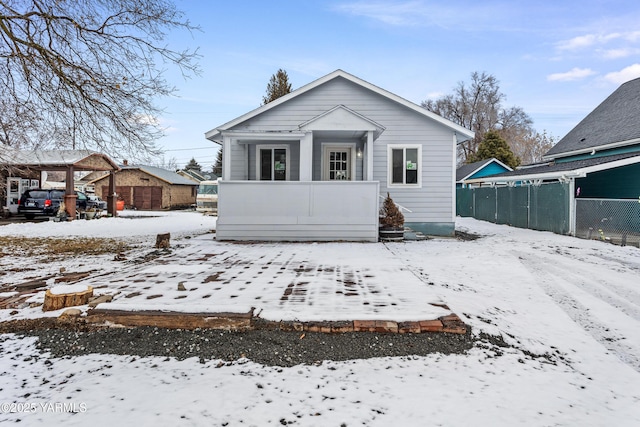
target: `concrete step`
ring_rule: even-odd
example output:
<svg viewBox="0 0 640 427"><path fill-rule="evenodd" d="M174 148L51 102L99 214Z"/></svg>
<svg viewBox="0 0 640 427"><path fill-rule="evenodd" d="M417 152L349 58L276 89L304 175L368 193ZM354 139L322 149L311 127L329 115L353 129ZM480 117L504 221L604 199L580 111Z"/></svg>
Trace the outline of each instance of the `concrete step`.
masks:
<svg viewBox="0 0 640 427"><path fill-rule="evenodd" d="M404 234L404 238L405 240L416 241L426 240L429 238L428 237L424 235L424 234L418 231L413 230L409 227L405 227Z"/></svg>

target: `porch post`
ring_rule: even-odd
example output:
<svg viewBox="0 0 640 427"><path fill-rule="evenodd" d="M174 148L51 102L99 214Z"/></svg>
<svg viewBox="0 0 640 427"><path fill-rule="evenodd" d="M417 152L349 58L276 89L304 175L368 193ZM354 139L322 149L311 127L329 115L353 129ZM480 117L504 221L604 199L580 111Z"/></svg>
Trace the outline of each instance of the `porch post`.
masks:
<svg viewBox="0 0 640 427"><path fill-rule="evenodd" d="M312 181L312 167L313 145L313 132L305 132L305 136L300 140L300 166L299 181Z"/></svg>
<svg viewBox="0 0 640 427"><path fill-rule="evenodd" d="M74 165L69 165L66 172L66 183L64 201L65 205L65 209L68 216L68 220L74 220L76 216L76 199L77 197L74 191Z"/></svg>
<svg viewBox="0 0 640 427"><path fill-rule="evenodd" d="M373 142L374 140L373 135L373 131L367 131L367 139L365 155L366 157L366 181L373 181Z"/></svg>
<svg viewBox="0 0 640 427"><path fill-rule="evenodd" d="M222 160L222 178L226 181L231 180L231 143L232 141L230 137L225 135L223 136L222 155L223 159Z"/></svg>
<svg viewBox="0 0 640 427"><path fill-rule="evenodd" d="M106 198L107 200L107 213L112 215L113 217L117 216L117 210L116 203L117 201L115 179L115 170L110 170L109 175L108 194Z"/></svg>

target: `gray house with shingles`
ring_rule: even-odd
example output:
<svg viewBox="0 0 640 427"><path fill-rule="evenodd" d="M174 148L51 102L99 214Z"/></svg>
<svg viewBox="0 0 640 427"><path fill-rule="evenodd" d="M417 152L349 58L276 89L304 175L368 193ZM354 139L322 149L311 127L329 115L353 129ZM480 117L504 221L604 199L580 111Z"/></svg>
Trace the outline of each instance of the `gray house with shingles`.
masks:
<svg viewBox="0 0 640 427"><path fill-rule="evenodd" d="M223 147L223 175L219 182L217 238L223 240L278 240L282 241L327 240L378 241L378 210L381 198L388 193L403 210L406 225L425 234L453 235L455 222L455 145L474 137L472 132L396 95L341 70L337 70L288 94L207 132L205 137Z"/></svg>
<svg viewBox="0 0 640 427"><path fill-rule="evenodd" d="M592 233L595 229L603 234L605 229L615 227L620 230L640 231L640 145L640 78L624 83L589 114L553 147L545 154L543 163L521 167L514 171L464 181L469 184L487 184L505 182L515 185L540 185L546 183L562 183L566 185L568 206L557 206L568 211L568 234Z"/></svg>

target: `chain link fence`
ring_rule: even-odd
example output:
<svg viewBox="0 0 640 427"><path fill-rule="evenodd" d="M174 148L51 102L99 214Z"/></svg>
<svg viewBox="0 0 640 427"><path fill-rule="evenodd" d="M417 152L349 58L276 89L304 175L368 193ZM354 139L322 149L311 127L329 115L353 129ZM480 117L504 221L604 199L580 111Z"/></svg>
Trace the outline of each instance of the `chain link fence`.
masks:
<svg viewBox="0 0 640 427"><path fill-rule="evenodd" d="M640 200L626 199L576 199L576 236L587 239L597 239L610 242L614 244L640 246Z"/></svg>

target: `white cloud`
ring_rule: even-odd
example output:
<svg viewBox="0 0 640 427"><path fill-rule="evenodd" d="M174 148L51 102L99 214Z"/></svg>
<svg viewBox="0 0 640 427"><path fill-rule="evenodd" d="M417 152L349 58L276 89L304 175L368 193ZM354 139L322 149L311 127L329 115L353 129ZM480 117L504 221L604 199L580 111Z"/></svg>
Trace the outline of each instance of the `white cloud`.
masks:
<svg viewBox="0 0 640 427"><path fill-rule="evenodd" d="M592 75L596 74L596 72L590 69L586 68L578 68L576 67L571 70L567 72L561 73L555 73L547 76L547 81L572 81L582 79Z"/></svg>
<svg viewBox="0 0 640 427"><path fill-rule="evenodd" d="M613 83L621 84L630 80L640 77L640 64L634 64L624 68L620 71L614 72L609 73L605 75L604 79Z"/></svg>
<svg viewBox="0 0 640 427"><path fill-rule="evenodd" d="M444 94L446 93L437 91L438 92L431 92L427 94L427 99L436 100L446 95Z"/></svg>
<svg viewBox="0 0 640 427"><path fill-rule="evenodd" d="M402 3L390 3L382 1L375 1L371 2L361 1L341 5L336 8L339 10L354 15L367 17L371 19L379 21L389 25L398 26L406 26L417 25L424 16L424 5L419 1L410 1Z"/></svg>
<svg viewBox="0 0 640 427"><path fill-rule="evenodd" d="M587 34L579 36L566 40L561 41L555 45L559 51L577 51L587 49L593 47L603 47L611 43L617 42L618 46L612 49L599 51L605 52L605 55L611 52L611 56L604 56L609 59L620 57L614 55L619 55L623 52L632 51L633 49L627 45L630 43L633 44L640 41L640 31L631 31L629 32L620 32L592 34Z"/></svg>
<svg viewBox="0 0 640 427"><path fill-rule="evenodd" d="M636 48L620 48L616 49L603 50L603 57L606 59L618 59L627 57L638 54L640 53L640 49Z"/></svg>
<svg viewBox="0 0 640 427"><path fill-rule="evenodd" d="M502 3L485 2L466 4L464 13L460 13L460 8L448 2L439 2L423 0L408 0L400 1L378 0L351 0L333 7L332 9L340 13L361 17L380 22L389 26L412 27L436 27L452 29L462 28L466 31L481 30L487 30L496 31L497 29L506 30L512 26L513 22L520 22L514 16L514 10L504 7Z"/></svg>
<svg viewBox="0 0 640 427"><path fill-rule="evenodd" d="M575 37L569 40L562 41L557 44L558 50L575 50L583 48L589 47L595 44L596 40L596 35L591 34L587 35Z"/></svg>

